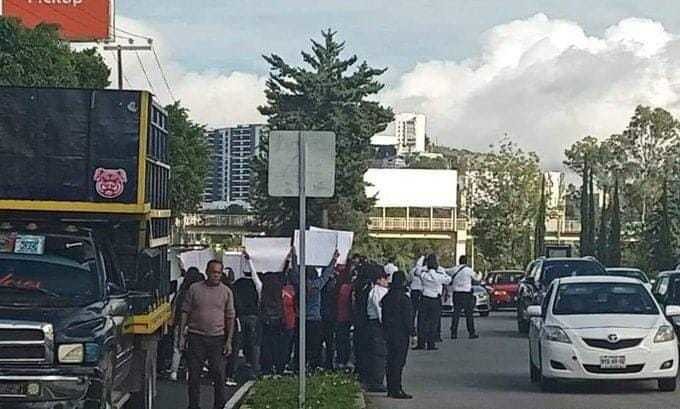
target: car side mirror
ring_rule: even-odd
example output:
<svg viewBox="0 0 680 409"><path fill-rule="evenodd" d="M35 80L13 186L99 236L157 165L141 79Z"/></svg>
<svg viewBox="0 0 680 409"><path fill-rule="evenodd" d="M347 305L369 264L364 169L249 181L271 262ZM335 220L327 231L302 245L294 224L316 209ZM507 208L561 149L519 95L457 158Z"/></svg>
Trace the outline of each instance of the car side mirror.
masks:
<svg viewBox="0 0 680 409"><path fill-rule="evenodd" d="M107 292L109 296L123 296L128 293L127 292L124 288L117 284L108 281L107 286Z"/></svg>
<svg viewBox="0 0 680 409"><path fill-rule="evenodd" d="M533 277L526 277L524 280L525 283L531 285L535 285L535 281Z"/></svg>
<svg viewBox="0 0 680 409"><path fill-rule="evenodd" d="M527 314L531 317L541 317L542 315L542 310L541 306L536 305L532 305L527 308Z"/></svg>
<svg viewBox="0 0 680 409"><path fill-rule="evenodd" d="M676 305L670 305L666 306L665 311L666 316L673 317L680 316L680 306Z"/></svg>

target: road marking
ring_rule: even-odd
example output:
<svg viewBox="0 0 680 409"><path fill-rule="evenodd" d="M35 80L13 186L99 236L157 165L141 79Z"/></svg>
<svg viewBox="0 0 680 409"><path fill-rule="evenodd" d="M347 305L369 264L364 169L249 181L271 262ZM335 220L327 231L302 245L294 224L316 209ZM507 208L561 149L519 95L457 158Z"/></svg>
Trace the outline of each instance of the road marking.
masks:
<svg viewBox="0 0 680 409"><path fill-rule="evenodd" d="M238 389L228 402L225 404L224 409L234 409L246 395L251 388L255 383L255 381L248 381Z"/></svg>

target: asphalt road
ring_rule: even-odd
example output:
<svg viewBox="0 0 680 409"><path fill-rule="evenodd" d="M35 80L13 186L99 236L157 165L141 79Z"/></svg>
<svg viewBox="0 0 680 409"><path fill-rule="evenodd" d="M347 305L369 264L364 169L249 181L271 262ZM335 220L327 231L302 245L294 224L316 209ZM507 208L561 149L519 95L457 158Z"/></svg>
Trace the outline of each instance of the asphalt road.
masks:
<svg viewBox="0 0 680 409"><path fill-rule="evenodd" d="M537 385L530 383L528 371L528 342L526 337L518 335L513 312L492 312L489 318L476 317L476 322L481 338L476 340L468 340L462 319L458 340L445 339L436 352L410 351L405 372L404 390L415 396L413 400L400 401L386 398L382 395L368 394L369 403L377 409L460 409L464 408L477 409L493 408L552 409L642 409L680 408L680 391L673 393L658 392L656 382L578 383L560 384L559 392L543 393ZM449 321L448 317L443 324L443 335L448 335Z"/></svg>
<svg viewBox="0 0 680 409"><path fill-rule="evenodd" d="M182 382L172 382L167 380L159 379L158 384L158 392L155 407L159 409L188 409L187 384ZM213 387L207 385L209 381L205 381L201 391L201 408L206 409L213 408ZM229 398L235 392L237 388L227 388Z"/></svg>

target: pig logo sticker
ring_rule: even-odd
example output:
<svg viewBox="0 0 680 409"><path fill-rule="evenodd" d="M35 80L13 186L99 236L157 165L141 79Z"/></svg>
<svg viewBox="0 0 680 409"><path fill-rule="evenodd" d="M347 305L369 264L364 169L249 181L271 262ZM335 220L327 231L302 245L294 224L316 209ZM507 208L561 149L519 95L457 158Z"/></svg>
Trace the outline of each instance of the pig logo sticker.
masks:
<svg viewBox="0 0 680 409"><path fill-rule="evenodd" d="M127 175L124 169L112 169L96 168L93 179L96 183L95 187L98 194L102 197L108 199L114 199L120 196L124 191L124 186L127 181Z"/></svg>

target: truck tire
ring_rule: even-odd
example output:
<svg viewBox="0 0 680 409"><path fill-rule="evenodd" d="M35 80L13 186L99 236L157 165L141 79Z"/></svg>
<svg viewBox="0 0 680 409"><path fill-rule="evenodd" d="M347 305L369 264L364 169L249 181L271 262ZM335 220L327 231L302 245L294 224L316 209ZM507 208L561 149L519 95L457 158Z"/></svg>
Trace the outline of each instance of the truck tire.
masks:
<svg viewBox="0 0 680 409"><path fill-rule="evenodd" d="M130 409L153 409L154 407L156 393L155 388L156 383L155 356L147 352L146 356L143 376L141 380L140 390L132 394L130 401Z"/></svg>

